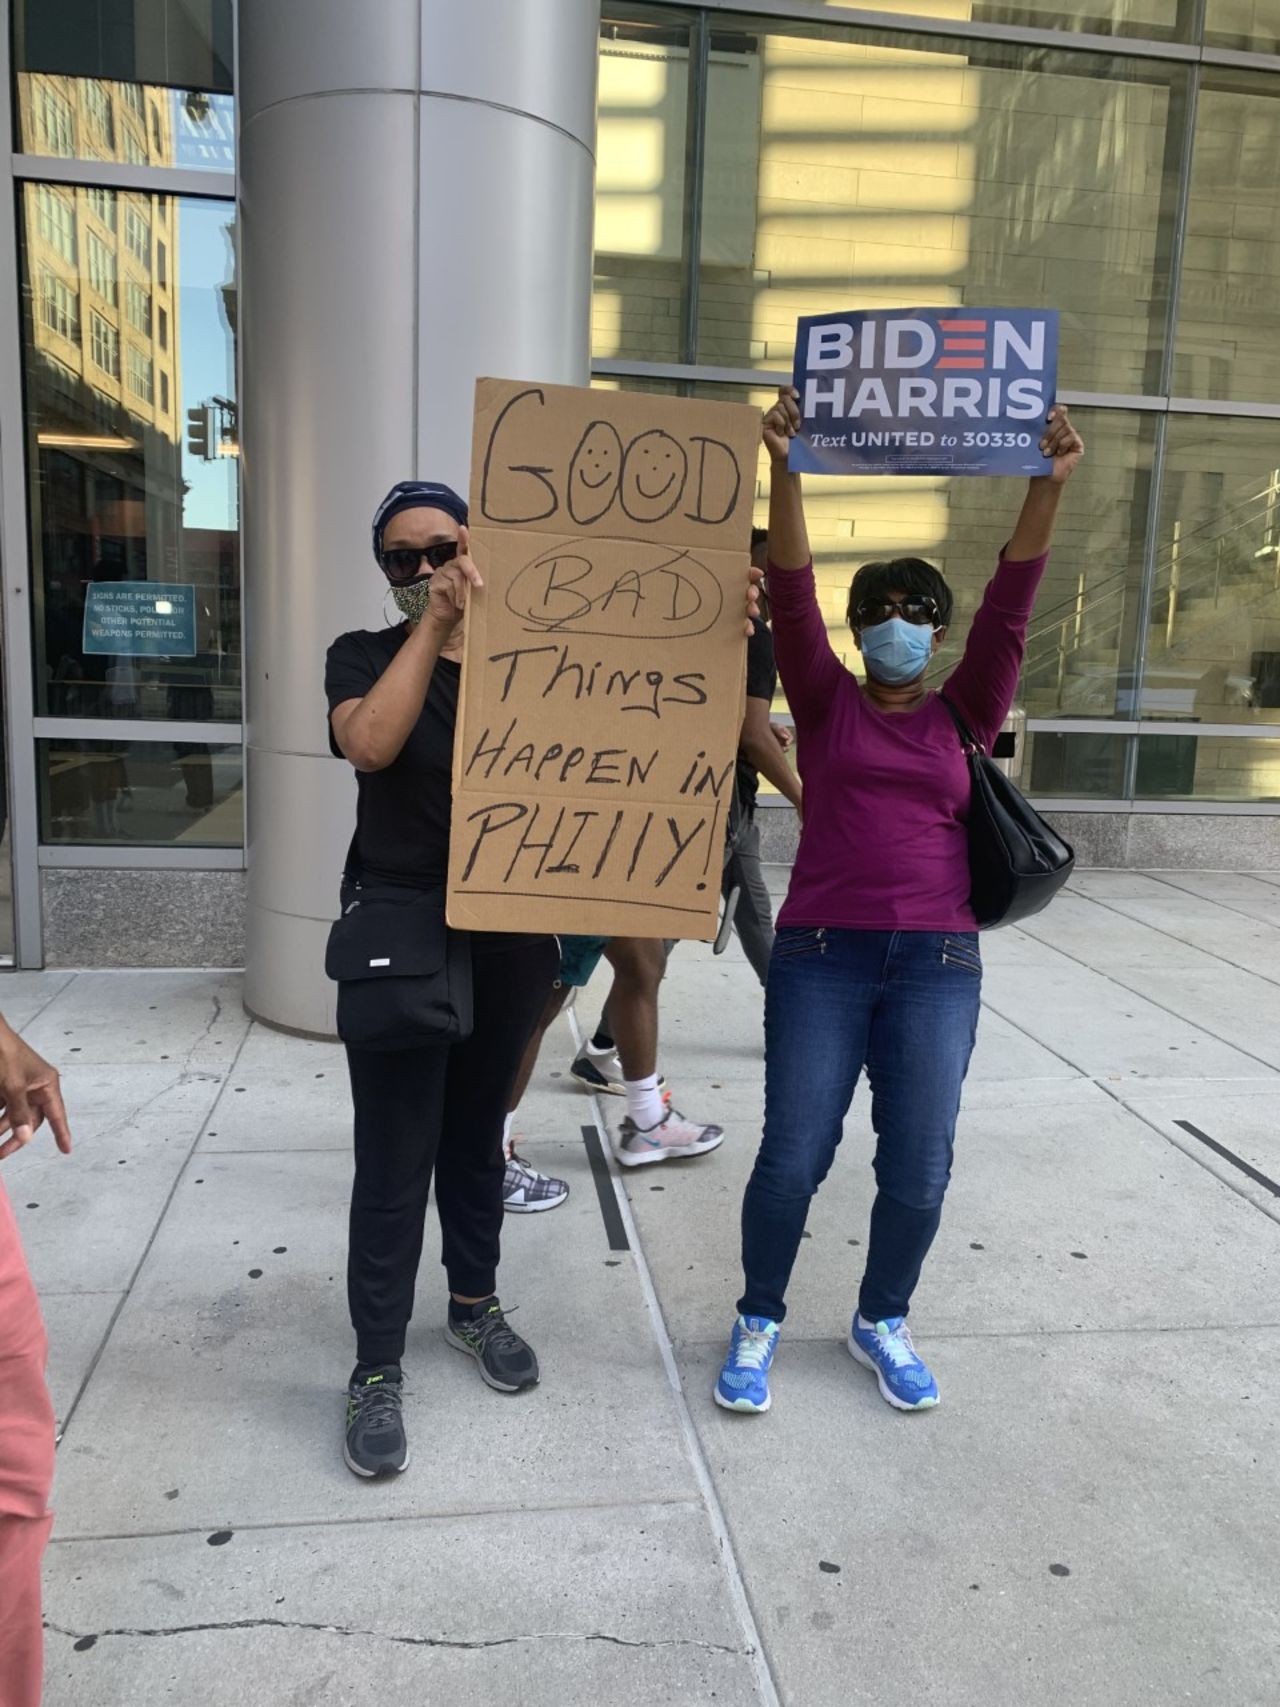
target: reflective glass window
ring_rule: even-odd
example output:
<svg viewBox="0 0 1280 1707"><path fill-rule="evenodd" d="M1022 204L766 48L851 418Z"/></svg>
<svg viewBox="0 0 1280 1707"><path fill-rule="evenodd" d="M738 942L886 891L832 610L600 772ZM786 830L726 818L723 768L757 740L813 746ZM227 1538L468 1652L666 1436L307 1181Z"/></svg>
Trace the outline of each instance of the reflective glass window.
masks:
<svg viewBox="0 0 1280 1707"><path fill-rule="evenodd" d="M720 249L709 196L700 276L697 357L701 363L789 368L798 317L839 307L940 306L1052 306L1062 310L1061 382L1065 388L1129 394L1154 390L1164 339L1166 254L1174 216L1183 69L1166 63L864 32L826 26L762 26L715 32L721 75L709 88L708 137L715 136L721 174L747 203L748 221L734 221L738 242L750 227L749 248L739 254Z"/></svg>
<svg viewBox="0 0 1280 1707"><path fill-rule="evenodd" d="M119 845L205 848L239 846L243 840L243 752L241 746L141 741L109 741L60 738L37 740L41 841L58 845Z"/></svg>
<svg viewBox="0 0 1280 1707"><path fill-rule="evenodd" d="M154 402L154 365L152 359L136 346L130 344L128 355L128 372L129 388L135 397L147 404Z"/></svg>
<svg viewBox="0 0 1280 1707"><path fill-rule="evenodd" d="M110 231L114 233L117 228L117 201L113 192L103 188L90 188L86 193L86 202L95 217Z"/></svg>
<svg viewBox="0 0 1280 1707"><path fill-rule="evenodd" d="M1206 0L1205 40L1208 45L1236 50L1280 54L1280 11L1273 0Z"/></svg>
<svg viewBox="0 0 1280 1707"><path fill-rule="evenodd" d="M103 302L112 307L116 306L117 294L117 266L115 252L91 229L87 232L86 249L86 270L90 287Z"/></svg>
<svg viewBox="0 0 1280 1707"><path fill-rule="evenodd" d="M1191 184L1177 331L1174 390L1179 396L1218 400L1274 402L1280 397L1280 78L1241 74L1228 77L1206 71L1197 107Z"/></svg>
<svg viewBox="0 0 1280 1707"><path fill-rule="evenodd" d="M15 119L19 149L30 154L85 158L142 166L170 166L198 170L234 171L235 110L231 96L196 88L172 88L115 83L48 72L31 72L18 75Z"/></svg>
<svg viewBox="0 0 1280 1707"><path fill-rule="evenodd" d="M87 82L84 92L84 106L90 121L91 130L106 151L104 157L109 159L114 151L114 129L111 94L108 85L97 79L92 79Z"/></svg>
<svg viewBox="0 0 1280 1707"><path fill-rule="evenodd" d="M1012 25L1154 40L1190 40L1194 26L1194 10L1185 0L877 0L864 9L885 13L979 23ZM1259 11L1268 5L1270 0L1256 0ZM1233 0L1236 5L1249 5L1252 0ZM839 5L831 5L830 10L836 13Z"/></svg>
<svg viewBox="0 0 1280 1707"><path fill-rule="evenodd" d="M127 284L126 295L126 307L128 320L132 328L150 339L152 327L151 298L149 290L131 278Z"/></svg>
<svg viewBox="0 0 1280 1707"><path fill-rule="evenodd" d="M1084 799L1114 801L1124 799L1126 762L1131 738L1101 733L1063 733L1032 731L1025 736L1026 747L1023 770L1018 780L1024 792L1037 799ZM1069 839L1070 827L1068 822L1060 826Z"/></svg>
<svg viewBox="0 0 1280 1707"><path fill-rule="evenodd" d="M1144 735L1139 738L1139 759L1136 791L1138 799L1195 801L1207 803L1260 803L1280 800L1280 739L1229 738L1190 734Z"/></svg>
<svg viewBox="0 0 1280 1707"><path fill-rule="evenodd" d="M46 79L37 87L35 102L35 126L40 145L39 152L59 156L72 156L75 152L75 133L72 106Z"/></svg>
<svg viewBox="0 0 1280 1707"><path fill-rule="evenodd" d="M26 407L30 433L30 519L33 562L37 712L62 716L238 721L240 717L240 616L232 204L108 191L125 205L124 216L103 222L87 191L66 192L85 272L79 277L64 262L62 246L44 234L42 186L27 185L23 195L23 265L29 308L24 320ZM119 301L109 306L88 280L90 221L95 242L114 243ZM211 429L189 444L185 441L189 410ZM158 262L162 241L172 259L172 277L160 278Z"/></svg>
<svg viewBox="0 0 1280 1707"><path fill-rule="evenodd" d="M150 268L150 258L151 226L145 210L149 205L149 198L141 197L129 201L126 208L126 245L133 258L144 268Z"/></svg>
<svg viewBox="0 0 1280 1707"><path fill-rule="evenodd" d="M69 342L77 340L79 335L79 303L78 292L62 278L45 268L40 272L40 314L45 327L60 339Z"/></svg>
<svg viewBox="0 0 1280 1707"><path fill-rule="evenodd" d="M112 377L119 378L119 333L100 313L92 312L91 317L91 352L94 365L102 372Z"/></svg>
<svg viewBox="0 0 1280 1707"><path fill-rule="evenodd" d="M38 229L41 244L64 261L74 265L77 259L76 220L73 192L41 184L36 191Z"/></svg>
<svg viewBox="0 0 1280 1707"><path fill-rule="evenodd" d="M1280 722L1280 434L1277 422L1261 419L1176 415L1170 417L1142 710L1143 719L1174 718L1204 724ZM1236 740L1242 755L1258 749Z"/></svg>
<svg viewBox="0 0 1280 1707"><path fill-rule="evenodd" d="M52 72L82 79L186 87L230 94L233 86L233 0L16 0L13 9L14 65L19 73Z"/></svg>
<svg viewBox="0 0 1280 1707"><path fill-rule="evenodd" d="M685 304L689 23L678 11L655 7L606 6L602 22L599 62L592 350L595 357L669 361L681 359Z"/></svg>

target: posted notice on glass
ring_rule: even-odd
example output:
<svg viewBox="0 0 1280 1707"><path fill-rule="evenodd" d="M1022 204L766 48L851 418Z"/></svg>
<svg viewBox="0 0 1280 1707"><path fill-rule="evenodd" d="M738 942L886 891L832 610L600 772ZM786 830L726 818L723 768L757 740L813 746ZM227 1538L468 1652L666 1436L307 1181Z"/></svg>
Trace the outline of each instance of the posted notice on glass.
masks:
<svg viewBox="0 0 1280 1707"><path fill-rule="evenodd" d="M967 308L858 311L802 318L798 324L793 383L799 393L802 425L789 450L791 471L835 475L907 474L1031 476L1048 472L1050 461L1040 454L1039 442L1056 395L1058 326L1057 311Z"/></svg>

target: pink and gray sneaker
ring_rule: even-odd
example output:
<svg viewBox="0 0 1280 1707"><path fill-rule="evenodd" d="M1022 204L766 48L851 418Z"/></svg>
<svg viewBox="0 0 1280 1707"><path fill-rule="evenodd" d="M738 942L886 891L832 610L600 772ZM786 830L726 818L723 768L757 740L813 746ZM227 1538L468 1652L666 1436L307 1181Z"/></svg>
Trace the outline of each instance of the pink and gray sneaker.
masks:
<svg viewBox="0 0 1280 1707"><path fill-rule="evenodd" d="M661 1121L649 1128L639 1127L628 1115L620 1124L615 1150L616 1159L622 1166L633 1167L674 1159L703 1155L719 1147L724 1138L723 1129L714 1125L700 1125L689 1120L669 1106Z"/></svg>

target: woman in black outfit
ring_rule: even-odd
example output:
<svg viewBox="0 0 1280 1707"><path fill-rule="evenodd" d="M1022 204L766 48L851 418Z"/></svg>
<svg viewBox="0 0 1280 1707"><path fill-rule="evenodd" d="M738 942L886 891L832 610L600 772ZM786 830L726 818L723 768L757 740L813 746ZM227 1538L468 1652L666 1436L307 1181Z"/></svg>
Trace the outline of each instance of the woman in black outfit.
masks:
<svg viewBox="0 0 1280 1707"><path fill-rule="evenodd" d="M538 1381L536 1355L506 1323L495 1291L503 1210L503 1120L517 1067L558 970L559 956L553 937L473 934L474 1026L470 1040L389 1052L347 1048L354 1105L355 1177L351 1202L348 1289L358 1360L349 1385L344 1456L349 1467L362 1477L402 1471L409 1457L402 1417L402 1360L423 1239L428 1190L433 1171L450 1295L445 1338L477 1360L484 1381L503 1392L516 1392ZM467 551L467 505L450 487L403 481L385 499L373 521L373 549L405 621L391 629L345 633L329 649L326 672L331 747L358 772L357 822L346 880L438 892L443 909L451 814L452 760L466 599L481 578Z"/></svg>

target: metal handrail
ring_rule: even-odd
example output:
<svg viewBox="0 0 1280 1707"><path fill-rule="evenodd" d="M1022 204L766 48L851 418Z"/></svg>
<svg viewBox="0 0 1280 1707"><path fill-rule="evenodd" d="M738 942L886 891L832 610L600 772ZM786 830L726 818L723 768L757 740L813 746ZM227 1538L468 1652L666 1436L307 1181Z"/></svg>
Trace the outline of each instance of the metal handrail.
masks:
<svg viewBox="0 0 1280 1707"><path fill-rule="evenodd" d="M1247 520L1230 529L1221 528L1221 524L1237 513L1262 500L1275 504L1274 494L1280 490L1280 484L1273 475L1273 480L1259 491L1255 491L1194 529L1181 534L1181 544L1184 551L1189 542L1197 540L1214 528L1220 529L1213 538L1225 537L1247 524ZM1038 612L1039 623L1029 636L1029 640L1056 627L1060 617L1056 614L1076 605L1076 594L1068 597ZM1127 586L1129 575L1128 567L1123 567L1093 585L1095 592L1114 583ZM1157 579L1166 565L1158 562L1156 569Z"/></svg>
<svg viewBox="0 0 1280 1707"><path fill-rule="evenodd" d="M1227 540L1247 529L1258 519L1255 511L1227 528L1221 524L1262 499L1267 502L1267 516L1274 512L1280 481L1274 478L1267 486L1188 534L1175 522L1175 536L1168 557L1156 565L1157 584L1168 574L1170 603L1165 645L1172 650L1178 599L1186 599L1202 586L1212 585L1217 600L1222 574L1222 547ZM1059 680L1065 675L1065 659L1095 640L1100 630L1095 626L1087 630L1083 618L1094 615L1124 592L1128 584L1128 570L1123 568L1095 584L1093 595L1081 605L1079 580L1076 593L1054 605L1029 633L1023 671L1035 671L1059 654ZM1213 566L1202 575L1187 574L1187 542L1196 540L1213 545ZM1037 652L1034 642L1052 637L1055 642ZM1202 539L1212 526L1218 529L1209 542ZM1065 632L1069 626L1072 631L1069 641Z"/></svg>

